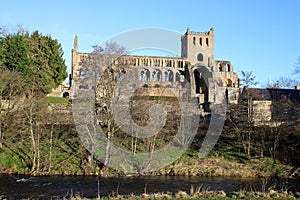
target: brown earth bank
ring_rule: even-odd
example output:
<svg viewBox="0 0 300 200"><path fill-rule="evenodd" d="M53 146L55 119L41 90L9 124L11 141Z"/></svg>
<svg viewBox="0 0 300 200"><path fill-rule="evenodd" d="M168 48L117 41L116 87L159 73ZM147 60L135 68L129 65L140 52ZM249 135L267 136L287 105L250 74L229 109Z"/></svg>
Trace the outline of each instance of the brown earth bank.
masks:
<svg viewBox="0 0 300 200"><path fill-rule="evenodd" d="M219 200L242 199L288 199L292 200L300 198L300 192L291 192L279 190L279 191L271 189L265 192L243 191L243 190L226 193L223 191L213 191L200 188L202 187L197 188L191 187L190 192L184 191L173 192L155 193L151 194L147 193L144 193L140 195L136 195L132 194L128 195L120 195L114 193L108 196L104 197L98 195L98 198L90 198L80 197L80 195L66 195L63 199L81 200L86 199L86 200L91 199L99 200L102 199L113 199L117 200L128 199L136 200L141 199L145 200L146 199L152 200L153 199L204 199ZM7 196L1 196L0 194L0 199L7 199Z"/></svg>
<svg viewBox="0 0 300 200"><path fill-rule="evenodd" d="M139 195L133 195L135 194L127 195L123 195L113 194L107 197L99 197L94 199L98 199L128 199L136 200L141 199L150 199L148 200L155 199L209 199L213 200L240 199L291 199L291 200L300 198L300 193L298 192L292 193L294 192L282 191L271 190L264 192L255 192L239 191L228 193L223 192L225 191L215 191L203 190L200 188L193 188L192 186L189 192L183 191L179 191L174 193L170 192L150 194L146 193ZM85 198L78 196L70 196L70 199L76 200L87 199L91 198Z"/></svg>

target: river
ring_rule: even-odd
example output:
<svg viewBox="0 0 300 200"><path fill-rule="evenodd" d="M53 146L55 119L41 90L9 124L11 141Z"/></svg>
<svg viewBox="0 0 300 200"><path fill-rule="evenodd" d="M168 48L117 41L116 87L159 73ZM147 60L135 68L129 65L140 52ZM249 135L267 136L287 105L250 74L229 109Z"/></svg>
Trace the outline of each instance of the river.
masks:
<svg viewBox="0 0 300 200"><path fill-rule="evenodd" d="M107 178L101 177L81 177L77 176L63 177L40 177L18 176L0 176L0 198L24 198L28 199L35 198L49 198L60 199L78 195L82 197L93 198L97 197L99 190L100 196L106 196L114 194L120 194L124 195L129 194L135 194L163 192L176 192L180 190L189 192L192 185L194 188L201 187L202 189L215 190L219 191L222 190L226 192L238 191L242 189L256 191L261 191L264 184L263 179L251 179L227 177L229 178L221 177L214 178L210 177L192 177L170 176L141 176L111 177ZM300 180L288 180L290 181L276 179L272 179L267 182L267 187L276 185L279 190L282 187L287 187L292 190L300 191Z"/></svg>

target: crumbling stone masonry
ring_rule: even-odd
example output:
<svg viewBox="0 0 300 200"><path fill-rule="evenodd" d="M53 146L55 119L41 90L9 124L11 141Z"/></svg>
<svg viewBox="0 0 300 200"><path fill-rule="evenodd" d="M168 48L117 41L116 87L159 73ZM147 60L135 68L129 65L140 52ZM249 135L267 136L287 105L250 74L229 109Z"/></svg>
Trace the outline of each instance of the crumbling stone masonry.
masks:
<svg viewBox="0 0 300 200"><path fill-rule="evenodd" d="M99 54L96 59L95 54L78 52L78 39L76 35L74 41L74 46L72 50L72 71L70 77L70 87L68 91L64 91L63 95L73 97L77 94L72 94L71 87L78 87L75 89L86 89L90 86L80 84L80 82L76 82L76 78L84 76L86 72L82 67L85 60L100 60L103 62L108 60L115 59L112 63L115 67L118 66L119 70L114 70L113 76L116 80L120 79L127 69L136 69L138 74L138 78L142 85L138 86L143 89L138 91L140 96L163 96L170 97L175 94L167 90L167 88L176 88L179 93L183 87L183 83L187 80L190 82L192 90L192 96L197 98L199 105L202 114L210 113L210 103L224 103L224 99L229 103L237 103L239 94L240 84L238 76L234 71L234 68L230 61L214 60L214 29L211 28L208 32L193 32L188 29L181 37L181 57L142 56L128 55L119 56L117 59L112 55Z"/></svg>

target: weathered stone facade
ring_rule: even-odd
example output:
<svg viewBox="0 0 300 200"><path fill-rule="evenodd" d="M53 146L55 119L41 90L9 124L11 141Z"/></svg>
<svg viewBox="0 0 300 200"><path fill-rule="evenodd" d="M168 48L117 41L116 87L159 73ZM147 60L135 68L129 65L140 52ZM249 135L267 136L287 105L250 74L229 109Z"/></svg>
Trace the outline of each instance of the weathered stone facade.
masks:
<svg viewBox="0 0 300 200"><path fill-rule="evenodd" d="M142 87L148 96L153 96L161 95L166 96L172 96L172 92L162 91L162 88L177 88L179 92L186 80L191 83L192 91L192 96L197 98L202 112L204 113L209 112L209 105L214 102L222 103L225 97L231 103L237 103L240 88L239 79L230 61L214 60L214 31L212 28L207 32L193 32L187 29L186 33L181 36L181 57L141 56L128 55L120 56L116 60L114 56L99 54L100 60L115 59L112 63L138 69L138 78L143 84L138 87ZM78 39L76 35L74 42L74 47L72 50L72 70L70 78L70 87L77 87L77 89L83 89L89 87L85 85L76 84L76 77L82 76L82 64L84 60L94 55L87 53L78 52ZM122 75L122 73L115 72L116 79ZM70 97L77 95L69 93Z"/></svg>
<svg viewBox="0 0 300 200"><path fill-rule="evenodd" d="M249 119L252 121L255 126L266 126L264 125L273 126L278 126L284 123L292 121L296 119L299 112L300 96L300 91L296 85L295 89L266 88L249 88L245 87L240 97L242 99L246 100L247 104L248 112Z"/></svg>

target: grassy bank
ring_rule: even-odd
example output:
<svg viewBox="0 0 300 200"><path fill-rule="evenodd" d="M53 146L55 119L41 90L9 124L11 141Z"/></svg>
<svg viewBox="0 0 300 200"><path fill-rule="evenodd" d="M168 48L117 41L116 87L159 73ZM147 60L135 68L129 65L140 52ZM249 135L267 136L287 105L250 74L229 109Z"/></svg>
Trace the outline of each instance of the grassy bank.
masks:
<svg viewBox="0 0 300 200"><path fill-rule="evenodd" d="M53 175L99 175L106 176L123 175L124 173L113 170L104 166L91 157L89 153L83 146L75 130L75 126L60 126L55 127L51 139L49 134L41 134L39 142L39 167L37 171L31 172L32 155L30 145L31 145L29 137L16 137L11 140L7 140L0 151L0 173L11 174ZM248 159L245 154L232 151L222 151L216 148L206 158L199 159L197 149L190 148L177 160L170 165L157 171L150 173L153 175L173 175L196 176L225 176L248 177L288 177L292 174L294 167L280 162L269 157ZM48 142L52 139L52 143Z"/></svg>
<svg viewBox="0 0 300 200"><path fill-rule="evenodd" d="M48 95L47 100L49 104L69 104L72 100L73 99L67 98L57 97L53 96L49 96Z"/></svg>
<svg viewBox="0 0 300 200"><path fill-rule="evenodd" d="M69 99L48 97L47 102L32 101L33 107L26 107L19 110L11 110L3 120L1 128L2 135L0 149L0 173L7 174L53 175L98 175L107 176L124 175L124 172L118 172L105 166L99 162L87 151L79 137L74 124ZM272 177L299 178L299 148L300 135L297 126L287 126L277 127L276 131L269 127L254 127L249 143L252 149L247 153L244 143L249 142L244 138L246 130L236 131L232 124L226 124L217 143L207 157L199 159L198 153L208 128L208 123L203 121L189 149L177 160L168 166L149 174L156 175L212 176L260 177ZM180 121L176 102L171 102L167 99L159 101L169 108L166 125L154 138L135 138L117 129L109 129L106 123L102 127L104 131L114 131L111 138L112 142L125 150L137 153L141 152L146 153L160 149L170 142L177 132ZM140 102L136 101L132 106L133 117L141 126L146 125L149 118L148 111L152 101L156 102L156 99L143 99ZM110 120L111 127L115 126L114 121ZM111 115L103 115L108 119ZM277 136L280 128L280 138Z"/></svg>
<svg viewBox="0 0 300 200"><path fill-rule="evenodd" d="M270 158L252 159L238 160L230 155L231 152L221 153L214 151L207 157L202 159L198 159L198 152L190 149L189 151L171 165L164 169L160 171L163 174L174 175L197 176L210 176L217 177L215 176L238 177L289 177L289 176L293 170L293 166L285 165Z"/></svg>

